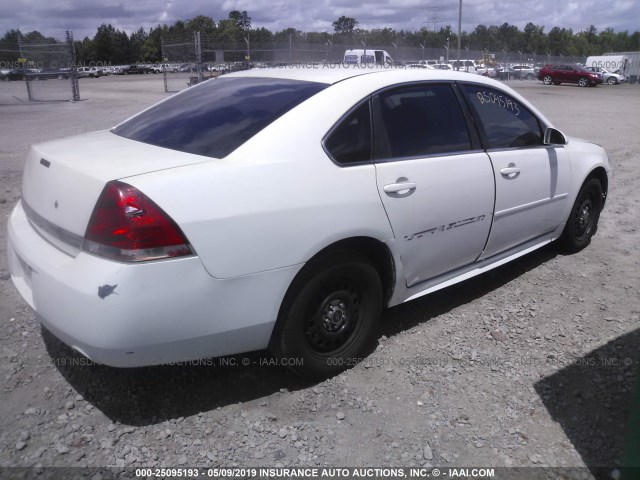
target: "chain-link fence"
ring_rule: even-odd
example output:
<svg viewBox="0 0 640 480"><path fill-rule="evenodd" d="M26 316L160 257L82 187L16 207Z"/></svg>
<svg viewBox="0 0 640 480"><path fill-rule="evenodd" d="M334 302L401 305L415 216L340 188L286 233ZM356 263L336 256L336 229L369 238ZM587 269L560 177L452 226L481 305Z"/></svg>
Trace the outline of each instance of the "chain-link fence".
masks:
<svg viewBox="0 0 640 480"><path fill-rule="evenodd" d="M181 89L192 80L197 81L196 77L207 78L212 72L223 73L227 71L251 67L278 66L297 64L340 63L344 61L345 51L353 49L369 51L384 50L392 57L395 64L402 65L424 63L454 63L458 58L458 52L455 48L412 47L393 44L387 45L365 45L361 43L323 44L301 42L290 37L288 41L272 41L266 42L252 41L249 34L240 42L233 42L217 37L201 37L199 33L170 38L162 38L163 69L170 73L178 72L187 74L182 77L165 75L165 83L179 78L178 89L168 84L167 91ZM478 66L483 65L492 67L505 68L515 65L541 66L548 63L559 63L570 64L583 63L587 57L554 56L532 52L497 52L463 49L460 53L460 60L467 60Z"/></svg>
<svg viewBox="0 0 640 480"><path fill-rule="evenodd" d="M333 43L329 41L324 44L310 43L290 36L288 41L253 41L248 33L241 42L216 37L201 36L198 32L176 37L162 39L163 77L165 92L177 91L217 75L236 70L250 68L275 67L294 65L313 65L345 63L345 51L358 50L374 59L374 51L383 50L392 58L394 65L417 67L436 64L448 64L455 68L484 72L487 67L492 75L502 80L522 79L534 80L537 76L537 70L547 64L584 64L587 56L554 56L549 53L476 50L465 48L458 53L456 47L445 45L439 48L422 45L418 47L400 45L393 43L386 45L367 45L361 42ZM629 83L640 83L640 73L635 71L629 74ZM640 62L634 56L634 65Z"/></svg>
<svg viewBox="0 0 640 480"><path fill-rule="evenodd" d="M44 40L38 43L34 42L25 42L18 36L16 44L8 44L0 45L0 77L7 82L23 82L25 87L28 101L78 101L80 97L72 32L66 31L66 41ZM7 85L6 89L16 89ZM13 98L20 98L13 94Z"/></svg>
<svg viewBox="0 0 640 480"><path fill-rule="evenodd" d="M176 36L162 37L161 42L161 49L162 63L157 67L162 73L165 92L176 92L219 74L218 70L212 67L216 62L210 62L211 55L203 50L199 32Z"/></svg>
<svg viewBox="0 0 640 480"><path fill-rule="evenodd" d="M21 44L21 50L23 54L23 59L36 64L37 68L31 72L26 72L25 77L29 101L58 101L67 100L76 101L80 100L80 95L72 33L68 31L66 35L66 42L51 41L46 43L27 43Z"/></svg>

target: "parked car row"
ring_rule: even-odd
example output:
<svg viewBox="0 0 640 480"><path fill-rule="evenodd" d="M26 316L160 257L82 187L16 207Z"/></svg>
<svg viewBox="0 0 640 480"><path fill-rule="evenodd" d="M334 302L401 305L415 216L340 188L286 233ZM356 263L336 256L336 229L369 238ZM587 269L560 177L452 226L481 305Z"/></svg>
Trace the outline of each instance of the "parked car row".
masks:
<svg viewBox="0 0 640 480"><path fill-rule="evenodd" d="M30 69L32 68L19 68L17 69L12 69L0 70L0 80L7 81L24 81L27 76L35 80L60 79L68 79L71 75L71 69L65 68L60 69L56 68Z"/></svg>
<svg viewBox="0 0 640 480"><path fill-rule="evenodd" d="M402 66L410 68L437 69L438 70L458 70L470 73L482 75L486 77L495 78L502 80L520 79L533 80L536 78L537 71L535 67L531 65L505 65L489 66L470 60L464 60L448 62L425 60L420 61L408 62L403 64Z"/></svg>

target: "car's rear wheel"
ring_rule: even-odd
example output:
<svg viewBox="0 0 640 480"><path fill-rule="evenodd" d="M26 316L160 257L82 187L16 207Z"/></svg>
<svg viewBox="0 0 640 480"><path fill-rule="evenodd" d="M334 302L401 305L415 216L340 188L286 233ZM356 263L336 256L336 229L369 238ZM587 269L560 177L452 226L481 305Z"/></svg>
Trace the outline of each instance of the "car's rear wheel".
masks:
<svg viewBox="0 0 640 480"><path fill-rule="evenodd" d="M551 85L553 82L554 84L553 78L549 75L545 75L543 78L543 83L546 85Z"/></svg>
<svg viewBox="0 0 640 480"><path fill-rule="evenodd" d="M270 351L295 373L307 378L324 378L338 373L358 363L370 350L376 338L383 297L381 280L377 271L366 258L353 251L339 251L322 257L307 264L296 278L285 298L270 343Z"/></svg>
<svg viewBox="0 0 640 480"><path fill-rule="evenodd" d="M578 80L578 84L580 87L584 87L588 86L589 83L587 78L583 77L582 77Z"/></svg>
<svg viewBox="0 0 640 480"><path fill-rule="evenodd" d="M532 80L534 78L533 74L527 74L525 78L527 79L525 80Z"/></svg>
<svg viewBox="0 0 640 480"><path fill-rule="evenodd" d="M592 178L583 185L577 197L559 241L562 248L569 252L576 252L586 247L590 242L592 237L596 233L603 200L603 192L601 183L598 179Z"/></svg>
<svg viewBox="0 0 640 480"><path fill-rule="evenodd" d="M617 79L614 77L610 77L607 79L607 83L610 85L614 85L618 83Z"/></svg>

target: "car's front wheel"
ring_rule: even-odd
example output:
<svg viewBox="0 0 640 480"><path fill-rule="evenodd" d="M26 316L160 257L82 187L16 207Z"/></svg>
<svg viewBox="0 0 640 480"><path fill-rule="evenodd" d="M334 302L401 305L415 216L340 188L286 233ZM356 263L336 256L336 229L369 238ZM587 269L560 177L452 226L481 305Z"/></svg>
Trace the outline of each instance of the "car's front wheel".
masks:
<svg viewBox="0 0 640 480"><path fill-rule="evenodd" d="M598 179L592 178L583 185L577 197L561 236L560 235L559 242L562 248L569 252L576 252L586 247L590 242L592 237L596 233L603 200L603 192L601 183Z"/></svg>
<svg viewBox="0 0 640 480"><path fill-rule="evenodd" d="M551 85L553 82L554 84L553 79L550 75L545 75L543 78L543 83L546 85Z"/></svg>
<svg viewBox="0 0 640 480"><path fill-rule="evenodd" d="M581 77L578 81L578 85L581 87L587 87L589 83L587 78L583 77Z"/></svg>
<svg viewBox="0 0 640 480"><path fill-rule="evenodd" d="M365 257L353 251L339 251L309 262L300 273L286 295L270 344L270 351L293 371L303 377L317 379L334 375L358 363L370 350L376 338L383 297L382 285L378 272Z"/></svg>
<svg viewBox="0 0 640 480"><path fill-rule="evenodd" d="M607 79L607 83L610 85L614 85L618 83L617 79L614 77L610 77Z"/></svg>

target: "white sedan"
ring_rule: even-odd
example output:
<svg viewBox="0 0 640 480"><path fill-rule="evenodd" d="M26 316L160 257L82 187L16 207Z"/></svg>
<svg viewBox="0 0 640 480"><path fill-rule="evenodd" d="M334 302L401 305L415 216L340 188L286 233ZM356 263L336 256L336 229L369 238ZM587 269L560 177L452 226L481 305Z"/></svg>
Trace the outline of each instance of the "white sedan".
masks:
<svg viewBox="0 0 640 480"><path fill-rule="evenodd" d="M380 311L483 273L556 240L572 252L589 245L607 196L610 167L606 153L599 145L563 136L528 100L497 81L461 72L415 69L329 68L250 70L211 80L171 97L109 130L34 145L25 163L22 197L9 218L8 256L13 283L49 331L89 359L117 367L144 366L268 349L303 375L318 377L334 374L366 355L376 340Z"/></svg>

